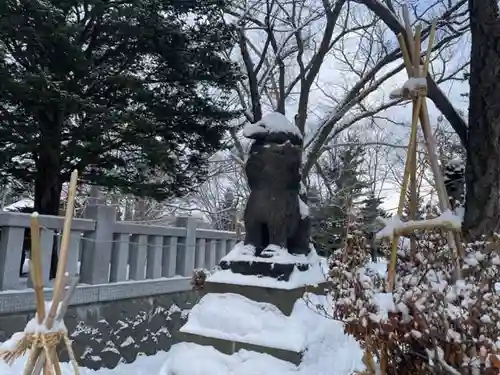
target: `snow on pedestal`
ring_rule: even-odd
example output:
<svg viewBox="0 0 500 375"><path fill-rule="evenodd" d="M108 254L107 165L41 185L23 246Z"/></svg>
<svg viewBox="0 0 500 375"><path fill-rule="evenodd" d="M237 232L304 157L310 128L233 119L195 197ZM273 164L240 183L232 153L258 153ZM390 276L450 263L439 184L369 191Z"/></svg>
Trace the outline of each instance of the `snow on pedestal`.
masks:
<svg viewBox="0 0 500 375"><path fill-rule="evenodd" d="M291 264L302 263L307 264L311 262L310 256L302 255L291 255L286 249L273 245L269 245L266 249L271 251L275 254L272 258L259 257L255 256L255 248L251 245L245 245L244 242L238 242L228 254L220 260L229 262L238 261L256 261L268 263L276 263Z"/></svg>
<svg viewBox="0 0 500 375"><path fill-rule="evenodd" d="M299 271L296 266L288 281L278 280L271 277L248 275L234 273L230 270L221 270L214 273L207 278L206 282L218 283L233 284L281 289L293 289L309 285L314 286L326 282L327 278L328 267L326 259L319 257L312 246L309 255L293 255L289 253L284 249L281 251L275 251L275 255L270 258L258 257L254 255L255 251L253 247L240 242L224 257L221 260L221 262L256 262L276 264L303 264L308 265L307 271Z"/></svg>
<svg viewBox="0 0 500 375"><path fill-rule="evenodd" d="M305 349L305 336L304 327L297 323L293 318L285 316L277 307L268 303L256 302L237 294L214 294L206 294L192 309L187 322L179 331L186 333L268 347L300 352Z"/></svg>
<svg viewBox="0 0 500 375"><path fill-rule="evenodd" d="M349 375L364 368L361 360L363 353L355 339L344 334L342 323L336 321L331 318L333 302L329 297L305 293L304 298L297 301L290 316L284 316L271 305L252 301L237 295L206 295L191 311L187 323L181 328L182 332L206 333L210 328L211 334L228 337L233 340L256 341L269 347L273 345L297 350L301 347L302 357L301 365L295 366L290 363L265 354L242 349L230 355L224 354L209 346L201 346L190 343L177 344L171 349L170 361L164 365L169 370L168 374L191 375L226 375L230 374L253 375L275 374L286 375L318 375L322 374L339 375Z"/></svg>

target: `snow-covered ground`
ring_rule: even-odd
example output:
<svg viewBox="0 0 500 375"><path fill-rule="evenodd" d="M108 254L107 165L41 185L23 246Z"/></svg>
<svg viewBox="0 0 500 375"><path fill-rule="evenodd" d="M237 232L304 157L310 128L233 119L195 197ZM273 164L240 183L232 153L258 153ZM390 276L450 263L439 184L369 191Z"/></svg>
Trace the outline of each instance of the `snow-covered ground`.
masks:
<svg viewBox="0 0 500 375"><path fill-rule="evenodd" d="M242 350L230 356L222 354L211 347L205 347L190 343L181 343L173 346L169 352L161 352L149 357L139 356L133 364L121 364L112 370L104 369L96 371L81 368L81 375L231 375L235 374L242 375L350 375L355 371L364 368L361 362L362 351L354 339L345 335L341 324L330 318L333 304L329 298L306 294L302 300L297 301L288 322L280 322L282 329L283 340L301 340L296 346L305 347L305 352L302 363L297 367L290 363L282 361L268 355ZM21 375L26 357L19 359L10 367L0 361L0 375ZM253 316L254 322L246 321L246 326L253 326L256 330L261 324L263 334L271 328L267 326L278 323L254 321L257 317ZM73 374L69 365L63 364L63 375ZM240 316L240 318L252 320L252 309L247 316ZM280 329L271 329L273 335L280 335ZM280 341L275 336L274 341ZM238 331L238 327L231 327Z"/></svg>

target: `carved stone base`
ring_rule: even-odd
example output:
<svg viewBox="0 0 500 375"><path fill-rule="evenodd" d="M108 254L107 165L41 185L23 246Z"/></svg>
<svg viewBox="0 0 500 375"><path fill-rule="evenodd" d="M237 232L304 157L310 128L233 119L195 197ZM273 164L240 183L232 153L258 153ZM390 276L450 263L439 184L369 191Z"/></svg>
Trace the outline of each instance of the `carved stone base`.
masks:
<svg viewBox="0 0 500 375"><path fill-rule="evenodd" d="M272 263L268 261L228 261L222 260L220 263L220 267L224 270L229 270L234 273L244 275L252 275L262 277L270 277L279 281L289 281L290 277L293 272L304 272L308 270L310 265L307 263Z"/></svg>
<svg viewBox="0 0 500 375"><path fill-rule="evenodd" d="M302 353L283 349L266 347L264 346L232 341L199 335L181 332L179 335L183 341L190 342L200 345L213 347L222 353L229 355L236 353L242 349L259 353L267 354L279 359L292 363L297 366L301 363Z"/></svg>
<svg viewBox="0 0 500 375"><path fill-rule="evenodd" d="M231 293L206 293L190 311L187 322L179 331L183 339L201 345L212 346L220 352L231 355L242 349L267 354L292 363L298 365L306 348L307 329L300 322L299 317L285 316L275 305L254 301L243 295ZM256 324L255 319L262 323Z"/></svg>
<svg viewBox="0 0 500 375"><path fill-rule="evenodd" d="M224 283L207 281L204 285L203 294L214 293L229 293L241 295L251 300L258 302L270 303L277 307L285 316L290 316L293 310L295 304L299 299L303 297L305 292L320 295L326 295L328 291L328 286L326 281L316 285L306 285L288 289L284 289L261 286L254 286Z"/></svg>

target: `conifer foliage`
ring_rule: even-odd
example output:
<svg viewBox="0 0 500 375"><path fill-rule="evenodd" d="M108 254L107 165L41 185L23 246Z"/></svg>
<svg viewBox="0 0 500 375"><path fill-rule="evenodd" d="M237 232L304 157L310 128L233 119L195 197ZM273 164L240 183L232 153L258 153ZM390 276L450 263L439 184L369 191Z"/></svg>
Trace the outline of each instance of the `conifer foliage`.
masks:
<svg viewBox="0 0 500 375"><path fill-rule="evenodd" d="M225 4L218 0L191 1L179 0L137 0L125 1L81 0L2 0L0 6L0 176L11 176L27 183L35 182L35 209L41 213L57 214L62 183L67 180L72 169L77 168L84 182L117 188L126 193L162 199L185 193L203 178L207 157L220 147L226 124L233 114L225 110L225 95L234 85L238 77L233 64L221 55L231 44L231 30L223 21L221 13Z"/></svg>
<svg viewBox="0 0 500 375"><path fill-rule="evenodd" d="M362 180L362 166L364 151L363 146L354 145L337 152L330 152L327 158L319 163L321 167L321 174L327 187L327 194L321 202L313 198L308 202L311 207L312 227L312 237L316 244L327 253L331 253L335 249L343 246L345 235L357 226L357 219L354 214L368 184Z"/></svg>

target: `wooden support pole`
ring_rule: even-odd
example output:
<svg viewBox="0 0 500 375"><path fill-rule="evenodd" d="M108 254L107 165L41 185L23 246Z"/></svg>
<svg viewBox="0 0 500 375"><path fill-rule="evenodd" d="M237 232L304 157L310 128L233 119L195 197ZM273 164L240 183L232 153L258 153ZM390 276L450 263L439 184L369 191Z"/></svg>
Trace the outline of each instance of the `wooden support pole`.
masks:
<svg viewBox="0 0 500 375"><path fill-rule="evenodd" d="M72 174L69 186L65 219L55 281L53 289L53 294L51 306L44 322L46 328L50 331L56 322L63 320L71 297L74 292L79 278L74 279L67 292L63 301L61 302L67 280L66 267L74 205L78 173L75 169ZM43 371L43 375L62 375L59 359L57 354L56 347L51 344L44 343L43 349L33 346L31 349L29 359L23 371L23 375L38 375ZM31 222L32 236L32 246L35 259L39 257L39 225L34 215ZM32 271L33 283L35 287L39 284L38 276L41 275L41 270L35 266ZM78 367L71 355L70 356L75 373L78 374ZM67 346L71 344L65 335L64 343ZM39 297L37 294L37 313L38 311ZM68 347L68 352L73 353L71 347ZM46 338L42 336L42 343ZM40 262L35 260L35 264ZM40 313L38 319L40 321Z"/></svg>
<svg viewBox="0 0 500 375"><path fill-rule="evenodd" d="M403 181L400 194L397 214L400 218L403 211L405 199L407 198L407 192L410 174L410 167L412 160L412 155L416 154L413 149L416 145L416 138L418 118L418 114L422 100L419 96L413 110L411 129L407 155L404 172ZM397 257L397 245L399 241L399 236L395 235L393 238L391 250L391 257L388 270L387 285L386 290L391 293L394 285L395 272Z"/></svg>
<svg viewBox="0 0 500 375"><path fill-rule="evenodd" d="M42 324L45 318L45 303L43 291L42 273L41 266L40 241L40 228L38 220L38 213L33 213L30 219L31 248L30 265L30 273L32 280L35 296L36 309L38 324Z"/></svg>
<svg viewBox="0 0 500 375"><path fill-rule="evenodd" d="M416 216L418 204L417 199L417 184L416 173L417 165L416 161L417 157L416 142L416 137L414 140L414 144L412 149L413 153L411 157L410 174L410 183L409 215L408 220L417 220L417 214ZM413 232L410 236L410 248L411 256L414 257L417 252L417 246L416 237Z"/></svg>
<svg viewBox="0 0 500 375"><path fill-rule="evenodd" d="M52 304L47 319L46 325L50 330L64 289L63 282L65 276L67 259L67 254L69 245L71 225L74 211L74 203L76 192L78 174L77 170L74 170L71 175L70 184L68 190L68 194L66 212L60 248L56 275L56 279L54 284Z"/></svg>
<svg viewBox="0 0 500 375"><path fill-rule="evenodd" d="M419 96L414 102L413 106L410 136L405 164L403 179L399 200L397 215L401 217L403 210L405 201L407 198L408 185L411 173L412 159L415 154L416 157L416 143L418 119L422 98ZM406 42L402 35L398 35L398 39L402 53L406 69L409 77L414 77L415 68L412 65L412 57L410 53L414 51L413 42L413 37L409 23L409 22L406 18ZM391 246L391 256L388 268L388 272L386 289L388 292L392 292L395 279L395 271L397 259L397 247L399 240L399 236L396 234L393 238ZM405 8L403 8L403 16L405 19Z"/></svg>
<svg viewBox="0 0 500 375"><path fill-rule="evenodd" d="M55 319L56 322L63 320L68 308L71 299L76 289L79 279L80 278L76 277L71 280L68 290L66 292L64 300L62 301L57 315ZM32 373L34 375L39 375L43 368L47 367L47 362L45 357L45 353L42 351L39 356ZM74 360L71 360L71 355L70 358L75 374L79 375L78 365L76 364ZM72 353L72 350L68 343L65 343L68 351L68 353Z"/></svg>
<svg viewBox="0 0 500 375"><path fill-rule="evenodd" d="M416 137L414 140L415 144L412 150L410 170L410 186L409 209L409 220L416 220L417 218L416 214L418 205L417 198L417 181L416 177L417 167L417 152ZM419 24L416 28L415 36L412 47L413 47L413 54L412 58L413 64L413 76L421 78L423 73L420 67L421 43L421 25ZM417 245L415 233L410 234L410 246L411 256L414 257L417 251ZM413 104L415 107L416 101L414 98Z"/></svg>

